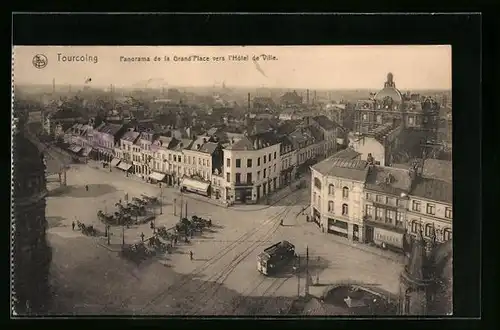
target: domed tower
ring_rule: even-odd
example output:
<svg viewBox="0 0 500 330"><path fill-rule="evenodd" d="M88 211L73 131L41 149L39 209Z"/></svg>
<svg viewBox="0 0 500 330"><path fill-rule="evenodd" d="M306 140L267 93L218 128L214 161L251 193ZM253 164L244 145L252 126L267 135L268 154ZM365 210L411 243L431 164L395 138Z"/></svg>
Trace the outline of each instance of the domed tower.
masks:
<svg viewBox="0 0 500 330"><path fill-rule="evenodd" d="M25 118L20 118L13 130L13 152L12 193L11 226L12 262L11 266L12 274L12 307L14 312L19 315L34 314L40 314L46 311L50 294L48 277L52 254L46 239L47 222L45 216L47 190L46 189L45 166L42 152L23 135Z"/></svg>

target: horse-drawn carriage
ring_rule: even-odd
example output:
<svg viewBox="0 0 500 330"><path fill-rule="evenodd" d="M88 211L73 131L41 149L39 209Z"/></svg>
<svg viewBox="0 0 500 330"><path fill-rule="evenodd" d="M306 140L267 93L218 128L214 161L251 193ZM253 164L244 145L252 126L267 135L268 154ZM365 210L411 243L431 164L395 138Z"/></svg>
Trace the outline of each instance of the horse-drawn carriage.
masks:
<svg viewBox="0 0 500 330"><path fill-rule="evenodd" d="M155 255L156 251L152 248L148 247L144 242L139 242L141 243L130 244L132 245L124 246L122 249L121 254L125 257L136 262L139 262L148 258L154 255Z"/></svg>
<svg viewBox="0 0 500 330"><path fill-rule="evenodd" d="M83 234L87 236L95 236L97 235L97 231L92 225L88 226L87 226L83 223L79 221L77 221L77 224L78 228L82 233Z"/></svg>
<svg viewBox="0 0 500 330"><path fill-rule="evenodd" d="M152 237L148 239L148 246L151 248L155 249L156 251L163 252L168 251L166 252L171 253L172 245L171 243L165 243L157 236L152 236Z"/></svg>
<svg viewBox="0 0 500 330"><path fill-rule="evenodd" d="M157 197L152 197L142 194L141 195L142 199L146 204L147 205L157 205L161 203Z"/></svg>

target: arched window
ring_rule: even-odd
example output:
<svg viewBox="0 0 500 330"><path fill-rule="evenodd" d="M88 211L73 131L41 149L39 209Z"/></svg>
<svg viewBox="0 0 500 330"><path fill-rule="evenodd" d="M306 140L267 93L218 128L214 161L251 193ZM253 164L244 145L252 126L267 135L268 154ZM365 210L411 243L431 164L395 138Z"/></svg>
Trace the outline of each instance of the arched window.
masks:
<svg viewBox="0 0 500 330"><path fill-rule="evenodd" d="M316 188L321 189L321 182L316 176L314 179L314 184Z"/></svg>
<svg viewBox="0 0 500 330"><path fill-rule="evenodd" d="M342 207L342 215L348 215L348 206L347 204L343 204Z"/></svg>
<svg viewBox="0 0 500 330"><path fill-rule="evenodd" d="M381 115L377 115L376 119L377 123L382 123L382 116Z"/></svg>
<svg viewBox="0 0 500 330"><path fill-rule="evenodd" d="M334 210L334 202L332 201L328 201L328 210L329 212L333 212Z"/></svg>
<svg viewBox="0 0 500 330"><path fill-rule="evenodd" d="M425 236L427 237L431 237L432 235L432 225L430 224L426 224L425 227Z"/></svg>
<svg viewBox="0 0 500 330"><path fill-rule="evenodd" d="M443 231L443 241L447 241L452 239L452 233L450 228L445 228Z"/></svg>
<svg viewBox="0 0 500 330"><path fill-rule="evenodd" d="M343 187L343 198L348 198L349 196L349 188L347 187Z"/></svg>
<svg viewBox="0 0 500 330"><path fill-rule="evenodd" d="M411 231L412 233L416 233L418 232L418 228L419 228L418 224L416 220L413 220L411 223Z"/></svg>
<svg viewBox="0 0 500 330"><path fill-rule="evenodd" d="M334 186L333 184L329 184L328 190L328 194L330 195L334 195Z"/></svg>

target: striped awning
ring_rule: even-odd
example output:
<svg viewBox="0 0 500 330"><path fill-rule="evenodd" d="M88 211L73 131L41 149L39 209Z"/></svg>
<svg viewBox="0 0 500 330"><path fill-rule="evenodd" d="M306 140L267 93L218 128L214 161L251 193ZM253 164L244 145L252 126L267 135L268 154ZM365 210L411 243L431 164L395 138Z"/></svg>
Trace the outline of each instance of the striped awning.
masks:
<svg viewBox="0 0 500 330"><path fill-rule="evenodd" d="M112 166L117 166L120 162L121 160L117 158L113 158L110 164Z"/></svg>
<svg viewBox="0 0 500 330"><path fill-rule="evenodd" d="M150 173L149 178L154 179L152 180L162 181L164 179L165 175L166 174L155 172L151 172L151 175Z"/></svg>
<svg viewBox="0 0 500 330"><path fill-rule="evenodd" d="M125 162L120 162L117 167L123 170L128 171L132 166L131 164L123 163Z"/></svg>

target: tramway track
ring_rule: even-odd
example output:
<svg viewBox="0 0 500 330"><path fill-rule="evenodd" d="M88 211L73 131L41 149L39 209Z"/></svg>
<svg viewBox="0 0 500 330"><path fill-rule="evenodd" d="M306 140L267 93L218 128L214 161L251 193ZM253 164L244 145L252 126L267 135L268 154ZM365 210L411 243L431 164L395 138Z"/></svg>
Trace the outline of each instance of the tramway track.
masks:
<svg viewBox="0 0 500 330"><path fill-rule="evenodd" d="M202 297L201 300L200 306L202 306L209 302L209 300L215 296L222 286L228 277L240 263L244 260L261 244L257 242L258 244L253 243L248 247L239 255L228 264L225 269L213 275L195 291L207 291L211 286L213 289L213 294L208 294ZM279 221L278 224L270 228L264 235L260 237L259 241L264 241L277 231L280 226ZM286 208L280 215L280 220L284 219L290 212L292 208ZM198 313L201 309L199 307L194 314ZM293 201L289 206L294 205L296 201Z"/></svg>
<svg viewBox="0 0 500 330"><path fill-rule="evenodd" d="M198 275L220 260L229 253L253 236L259 233L267 225L273 222L280 217L281 214L285 213L287 209L279 211L273 215L261 225L261 227L255 230L250 230L244 233L236 240L222 249L221 251L213 256L204 263L189 273L182 276L181 280L171 285L147 302L139 312L143 312L160 300L168 295L174 294L181 291L191 280L191 277ZM121 306L126 304L135 296L131 296L121 301Z"/></svg>

